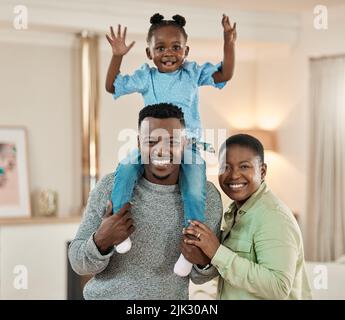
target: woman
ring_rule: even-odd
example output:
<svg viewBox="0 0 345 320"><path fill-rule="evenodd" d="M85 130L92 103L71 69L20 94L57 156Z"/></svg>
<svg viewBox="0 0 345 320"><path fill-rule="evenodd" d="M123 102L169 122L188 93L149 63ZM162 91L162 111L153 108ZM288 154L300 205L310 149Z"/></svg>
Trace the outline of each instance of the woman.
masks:
<svg viewBox="0 0 345 320"><path fill-rule="evenodd" d="M211 259L211 263L217 270L220 276L218 286L218 299L311 299L311 294L305 266L302 236L298 225L290 209L270 191L264 180L266 174L267 166L264 162L264 153L262 143L250 135L240 134L229 137L221 149L220 155L225 154L225 163L219 176L219 182L222 189L228 197L234 201L230 206L224 217L225 226L222 234L220 243L216 235L205 225L197 221L191 221L192 225L184 230L184 235L192 235L197 238L185 238L185 243L197 246Z"/></svg>

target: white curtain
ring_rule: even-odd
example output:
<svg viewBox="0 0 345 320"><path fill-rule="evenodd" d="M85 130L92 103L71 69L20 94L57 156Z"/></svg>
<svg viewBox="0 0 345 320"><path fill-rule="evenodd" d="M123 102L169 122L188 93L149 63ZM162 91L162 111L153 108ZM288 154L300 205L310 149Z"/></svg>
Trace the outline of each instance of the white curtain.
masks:
<svg viewBox="0 0 345 320"><path fill-rule="evenodd" d="M307 230L311 243L312 255L311 259L319 261L327 261L334 260L345 254L345 57L339 57L318 59L310 61L311 81L311 136L309 178L309 191L307 225Z"/></svg>

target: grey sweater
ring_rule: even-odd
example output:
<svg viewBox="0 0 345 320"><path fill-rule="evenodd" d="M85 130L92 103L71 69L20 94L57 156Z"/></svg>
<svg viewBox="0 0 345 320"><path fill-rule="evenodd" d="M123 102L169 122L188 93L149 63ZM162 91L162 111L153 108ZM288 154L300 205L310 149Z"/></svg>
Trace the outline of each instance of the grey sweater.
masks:
<svg viewBox="0 0 345 320"><path fill-rule="evenodd" d="M69 257L73 270L80 275L93 274L94 276L84 287L84 299L188 299L188 293L189 277L180 277L173 273L174 265L180 254L180 243L183 237L182 233L183 223L183 210L181 196L178 185L158 185L141 178L135 188L132 202L132 215L136 229L131 236L132 244L131 250L125 254L120 254L113 250L108 255L101 255L93 240L93 235L98 228L105 212L107 200L110 200L114 179L114 174L109 174L102 179L91 192L81 225L80 225L75 238L71 243L69 249ZM222 205L219 192L212 183L208 182L207 187L206 216L206 224L219 235L222 215ZM201 270L194 266L189 278L196 284L201 284L210 280L219 274L213 266L207 270Z"/></svg>

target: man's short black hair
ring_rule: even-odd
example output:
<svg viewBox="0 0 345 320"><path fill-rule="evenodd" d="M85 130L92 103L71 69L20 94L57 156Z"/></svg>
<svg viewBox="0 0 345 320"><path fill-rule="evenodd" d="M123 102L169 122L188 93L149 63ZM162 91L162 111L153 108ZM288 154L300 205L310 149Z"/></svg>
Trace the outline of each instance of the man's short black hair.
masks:
<svg viewBox="0 0 345 320"><path fill-rule="evenodd" d="M181 109L181 108L169 103L158 103L160 104L149 105L145 107L139 112L138 127L140 128L142 122L145 118L149 117L163 119L171 118L175 118L180 120L182 126L185 127L184 115Z"/></svg>
<svg viewBox="0 0 345 320"><path fill-rule="evenodd" d="M264 163L264 148L261 142L256 138L250 135L246 134L235 134L237 135L230 136L222 145L220 149L220 155L224 150L225 147L227 151L231 146L237 145L240 146L245 147L251 150L257 155L258 155L262 163Z"/></svg>

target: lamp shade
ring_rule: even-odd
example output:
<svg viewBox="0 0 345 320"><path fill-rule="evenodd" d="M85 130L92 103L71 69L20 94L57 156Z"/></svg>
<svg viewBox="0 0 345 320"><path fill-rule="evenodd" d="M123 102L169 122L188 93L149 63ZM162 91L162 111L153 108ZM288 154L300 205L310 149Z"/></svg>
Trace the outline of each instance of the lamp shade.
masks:
<svg viewBox="0 0 345 320"><path fill-rule="evenodd" d="M232 134L240 134L238 133L247 134L253 136L259 140L262 144L265 150L268 150L276 152L277 150L277 140L276 133L275 131L271 131L260 129L245 129L241 130L231 130Z"/></svg>

